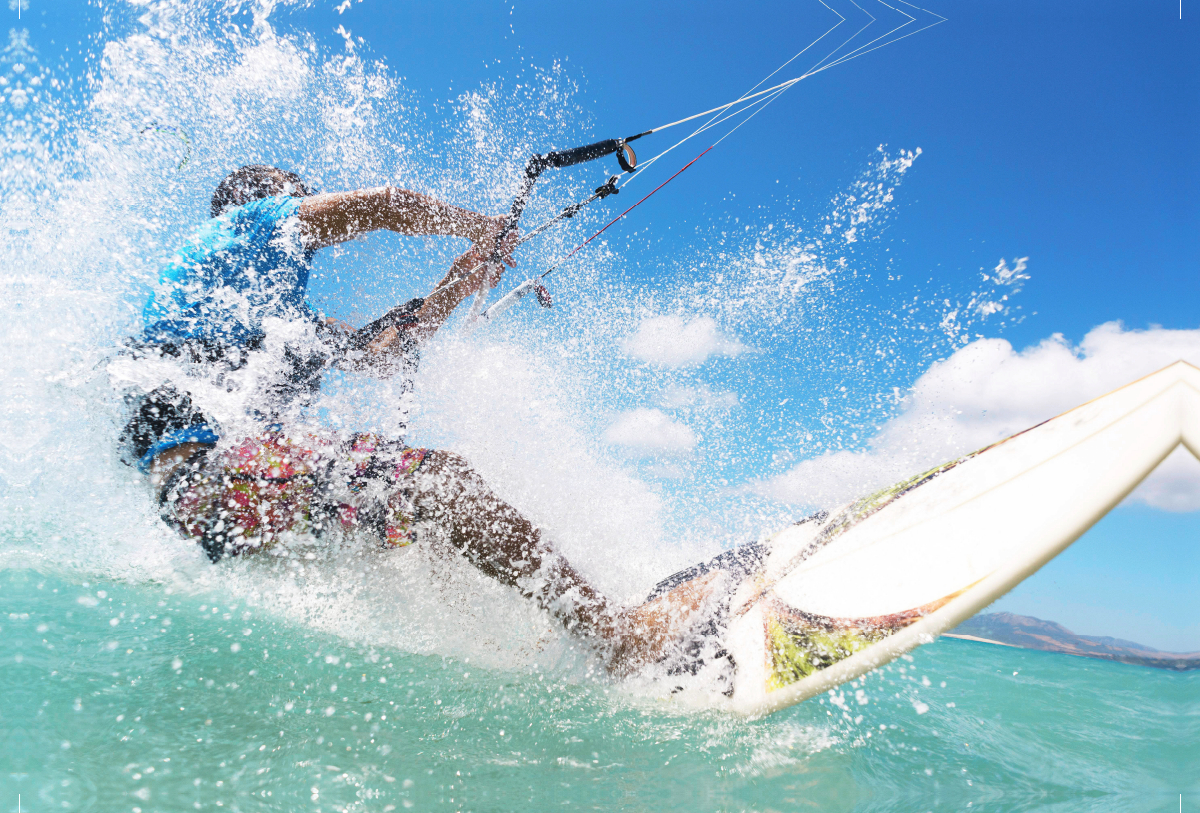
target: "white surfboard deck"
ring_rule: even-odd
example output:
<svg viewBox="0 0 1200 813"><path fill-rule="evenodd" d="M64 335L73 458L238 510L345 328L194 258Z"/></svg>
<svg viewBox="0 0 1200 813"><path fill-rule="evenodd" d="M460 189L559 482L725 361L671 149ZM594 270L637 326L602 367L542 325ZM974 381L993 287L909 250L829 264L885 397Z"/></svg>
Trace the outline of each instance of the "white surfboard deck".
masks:
<svg viewBox="0 0 1200 813"><path fill-rule="evenodd" d="M732 590L720 640L733 665L730 705L738 712L762 716L808 699L880 666L961 623L1032 575L1112 509L1181 443L1200 458L1200 369L1181 361L1025 431L831 512L826 519L792 526L766 542L763 562Z"/></svg>

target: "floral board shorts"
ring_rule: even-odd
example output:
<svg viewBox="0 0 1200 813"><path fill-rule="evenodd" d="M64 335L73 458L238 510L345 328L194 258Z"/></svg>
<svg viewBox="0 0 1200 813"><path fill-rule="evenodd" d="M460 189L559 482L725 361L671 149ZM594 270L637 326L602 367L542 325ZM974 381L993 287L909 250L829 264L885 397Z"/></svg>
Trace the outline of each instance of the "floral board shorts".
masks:
<svg viewBox="0 0 1200 813"><path fill-rule="evenodd" d="M413 503L413 477L431 450L414 448L370 434L358 433L344 439L311 432L292 434L273 429L179 466L161 487L160 498L164 519L189 538L196 539L214 561L224 556L269 548L286 535L321 535L335 529L365 533L386 547L401 547L415 542L417 513Z"/></svg>

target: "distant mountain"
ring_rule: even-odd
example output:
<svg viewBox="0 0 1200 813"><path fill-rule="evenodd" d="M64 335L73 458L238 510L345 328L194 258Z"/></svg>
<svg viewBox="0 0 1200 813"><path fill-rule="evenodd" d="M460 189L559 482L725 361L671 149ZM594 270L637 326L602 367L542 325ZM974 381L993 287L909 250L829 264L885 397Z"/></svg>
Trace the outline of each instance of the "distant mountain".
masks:
<svg viewBox="0 0 1200 813"><path fill-rule="evenodd" d="M1186 653L1165 652L1133 642L1110 637L1080 636L1057 623L1005 612L977 615L949 632L949 636L966 636L1019 647L1111 660L1127 663L1179 671L1200 669L1200 652Z"/></svg>

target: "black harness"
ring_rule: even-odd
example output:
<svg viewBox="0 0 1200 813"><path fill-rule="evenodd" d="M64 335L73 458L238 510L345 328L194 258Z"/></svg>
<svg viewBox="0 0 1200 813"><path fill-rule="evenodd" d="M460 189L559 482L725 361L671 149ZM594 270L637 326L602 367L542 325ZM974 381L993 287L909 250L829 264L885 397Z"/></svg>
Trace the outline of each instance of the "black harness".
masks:
<svg viewBox="0 0 1200 813"><path fill-rule="evenodd" d="M424 303L423 298L416 298L390 310L383 316L350 335L319 322L317 330L322 349L306 351L285 346L283 360L286 372L269 394L269 402L280 406L313 398L319 391L322 373L328 368L355 368L371 342L375 341L384 330L393 327L399 331L397 359L388 372L405 377L408 389L419 365L419 344L411 329L418 323L417 313ZM134 467L148 451L165 436L203 423L214 424L193 402L189 394L167 383L146 394L126 398L133 414L119 436L122 461ZM241 344L195 339L169 343L127 342L124 352L136 358L152 356L173 358L218 370L235 371L244 367L254 352L263 350L263 337L258 335Z"/></svg>

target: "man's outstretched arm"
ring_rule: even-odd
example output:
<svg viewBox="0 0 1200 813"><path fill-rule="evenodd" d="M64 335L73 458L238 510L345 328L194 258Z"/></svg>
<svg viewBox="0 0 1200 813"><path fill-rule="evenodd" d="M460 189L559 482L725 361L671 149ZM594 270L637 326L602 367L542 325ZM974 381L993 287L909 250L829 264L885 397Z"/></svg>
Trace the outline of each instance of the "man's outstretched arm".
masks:
<svg viewBox="0 0 1200 813"><path fill-rule="evenodd" d="M504 217L493 218L440 201L432 197L408 190L389 186L317 195L304 198L300 205L299 214L304 242L308 249L319 249L343 242L365 233L378 230L389 230L408 235L436 235L464 237L481 246L489 237L493 238L503 226Z"/></svg>

